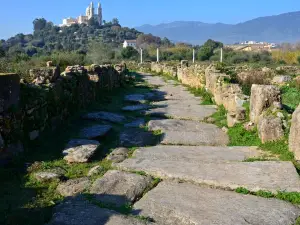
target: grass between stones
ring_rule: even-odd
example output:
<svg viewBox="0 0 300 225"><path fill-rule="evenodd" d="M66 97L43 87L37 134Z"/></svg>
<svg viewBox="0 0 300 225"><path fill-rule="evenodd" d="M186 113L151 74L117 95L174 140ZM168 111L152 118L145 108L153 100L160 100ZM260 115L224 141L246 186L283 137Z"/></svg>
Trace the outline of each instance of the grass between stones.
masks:
<svg viewBox="0 0 300 225"><path fill-rule="evenodd" d="M201 105L213 105L214 103L212 99L212 95L208 92L206 91L204 87L202 88L198 88L190 87L186 86L189 91L193 94L198 97L201 97L202 100Z"/></svg>
<svg viewBox="0 0 300 225"><path fill-rule="evenodd" d="M55 191L59 181L44 182L40 182L35 179L33 174L38 171L43 171L55 168L59 168L65 171L64 175L66 179L73 179L87 176L88 171L93 167L99 165L102 169L101 173L91 177L92 181L104 175L104 173L113 168L110 162L104 159L110 153L113 148L118 147L119 139L119 133L124 129L123 124L110 124L114 127L107 137L99 139L101 145L91 162L82 164L67 164L62 158L62 151L70 139L78 137L78 134L81 129L90 125L101 124L101 122L95 122L85 121L81 119L81 115L87 112L98 111L105 111L121 113L131 120L140 115L137 113L125 113L120 110L126 104L123 100L126 94L148 93L151 89L145 82L141 80L138 74L132 74L136 76L136 82L142 82L143 87L136 88L133 83L129 83L124 87L110 91L103 91L103 97L85 110L76 113L69 119L64 122L54 133L51 131L43 133L41 137L36 141L25 145L25 153L14 159L11 164L4 168L0 168L0 174L1 180L0 191L2 195L0 203L0 224L15 225L23 224L30 225L38 225L47 223L52 218L53 206L62 201L64 199ZM130 152L133 153L136 148L132 148Z"/></svg>
<svg viewBox="0 0 300 225"><path fill-rule="evenodd" d="M300 203L300 193L296 192L278 192L277 194L271 193L273 192L263 191L261 190L256 192L252 192L245 188L241 187L238 188L234 191L241 194L249 195L248 194L257 196L265 198L274 198L289 202L293 204L295 204L299 205Z"/></svg>
<svg viewBox="0 0 300 225"><path fill-rule="evenodd" d="M249 131L244 128L242 124L236 124L234 127L228 128L228 135L230 139L229 146L257 146L262 150L272 154L272 155L277 156L279 160L286 161L294 161L294 154L288 150L288 137L286 136L281 140L273 142L268 142L263 144L259 138L257 128ZM223 127L227 127L227 111L223 106L219 106L217 112L210 117L214 119L212 123L216 125L221 128ZM264 158L257 158L247 159L250 161L265 161L270 159ZM250 113L247 112L247 118Z"/></svg>

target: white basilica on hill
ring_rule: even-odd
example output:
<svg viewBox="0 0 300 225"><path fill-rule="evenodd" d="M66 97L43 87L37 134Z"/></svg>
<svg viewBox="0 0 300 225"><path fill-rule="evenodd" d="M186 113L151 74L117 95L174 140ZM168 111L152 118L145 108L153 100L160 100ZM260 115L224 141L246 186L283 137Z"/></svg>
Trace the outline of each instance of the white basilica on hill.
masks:
<svg viewBox="0 0 300 225"><path fill-rule="evenodd" d="M77 18L71 18L71 17L63 19L63 24L59 25L62 26L70 26L73 24L88 24L88 21L93 18L94 18L96 22L100 25L102 25L102 7L100 3L98 3L97 14L95 14L94 5L92 1L88 7L87 7L85 16L81 15Z"/></svg>

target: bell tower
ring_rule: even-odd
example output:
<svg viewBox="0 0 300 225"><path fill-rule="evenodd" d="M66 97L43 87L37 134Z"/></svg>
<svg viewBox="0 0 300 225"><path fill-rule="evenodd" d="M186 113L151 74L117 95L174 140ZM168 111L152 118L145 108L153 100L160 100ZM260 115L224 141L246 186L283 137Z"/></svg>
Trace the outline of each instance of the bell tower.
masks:
<svg viewBox="0 0 300 225"><path fill-rule="evenodd" d="M102 16L102 7L99 1L98 6L98 14L97 18L99 26L100 24L101 26L103 22L102 21L103 17Z"/></svg>

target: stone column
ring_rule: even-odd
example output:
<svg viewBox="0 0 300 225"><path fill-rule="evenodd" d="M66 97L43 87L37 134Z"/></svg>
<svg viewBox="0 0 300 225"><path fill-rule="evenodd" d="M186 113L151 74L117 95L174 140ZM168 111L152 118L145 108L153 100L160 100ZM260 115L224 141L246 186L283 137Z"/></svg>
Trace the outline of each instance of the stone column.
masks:
<svg viewBox="0 0 300 225"><path fill-rule="evenodd" d="M141 56L141 63L143 63L143 49L141 48L140 50L141 54L140 52Z"/></svg>
<svg viewBox="0 0 300 225"><path fill-rule="evenodd" d="M193 49L193 65L195 62L195 49Z"/></svg>
<svg viewBox="0 0 300 225"><path fill-rule="evenodd" d="M293 114L292 119L290 132L289 139L289 147L290 151L294 152L296 161L297 160L300 160L300 104Z"/></svg>

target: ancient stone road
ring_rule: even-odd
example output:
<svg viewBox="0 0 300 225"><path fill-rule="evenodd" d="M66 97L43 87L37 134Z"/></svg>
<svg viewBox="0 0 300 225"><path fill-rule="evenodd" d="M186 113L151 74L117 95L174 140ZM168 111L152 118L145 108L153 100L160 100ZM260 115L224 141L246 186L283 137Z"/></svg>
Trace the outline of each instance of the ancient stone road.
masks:
<svg viewBox="0 0 300 225"><path fill-rule="evenodd" d="M162 130L161 142L155 146L150 146L153 137L147 133L138 133L136 128L127 128L143 125L144 121L140 118L135 118L131 124L126 124L124 132L120 136L120 143L125 143L125 146L145 146L137 149L131 157L122 162L114 164L115 170L107 172L103 177L98 179L91 185L90 193L95 195L96 200L119 206L125 204L133 204L132 215L126 216L111 210L99 208L81 196L66 201L58 206L50 224L87 225L105 224L118 225L145 224L180 225L292 225L300 215L300 208L284 201L236 193L234 189L243 187L251 191L265 190L275 193L279 191L300 192L300 180L295 168L291 162L270 161L254 162L244 162L248 158L258 157L262 154L256 147L226 147L229 141L228 135L214 125L201 122L216 111L216 107L200 105L201 100L190 93L182 86L169 82L165 82L161 77L144 74L144 78L149 84L159 86L152 94L131 96L125 97L124 101L128 101L129 106L134 103L140 103L144 104L150 100L162 100L150 103L150 108L140 107L142 114L153 116L148 124L149 131ZM102 135L101 129L85 130L83 137L89 137ZM111 120L109 114L103 113L88 115L95 120ZM122 122L124 118L114 114L112 122ZM153 177L160 178L161 182L153 188ZM150 217L150 221L140 219Z"/></svg>

